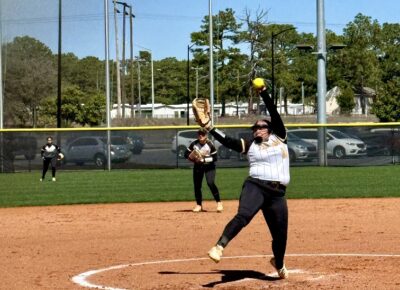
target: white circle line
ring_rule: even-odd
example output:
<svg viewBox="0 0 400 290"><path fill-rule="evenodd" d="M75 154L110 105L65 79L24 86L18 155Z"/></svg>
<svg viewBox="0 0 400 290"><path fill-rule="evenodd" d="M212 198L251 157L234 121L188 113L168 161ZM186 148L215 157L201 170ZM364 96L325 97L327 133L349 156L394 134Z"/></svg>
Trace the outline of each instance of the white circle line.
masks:
<svg viewBox="0 0 400 290"><path fill-rule="evenodd" d="M172 260L162 260L142 262L117 265L99 269L95 270L90 270L74 276L71 280L75 283L83 287L110 290L127 290L123 288L118 288L94 284L87 281L88 277L104 272L114 270L122 269L127 267L149 265L156 264L177 263L194 261L209 260L209 257L202 257L200 258L174 259ZM353 257L392 257L396 258L400 257L400 254L367 254L357 253L330 253L314 254L311 253L307 254L286 254L285 257ZM221 258L223 259L232 259L255 258L262 258L271 257L271 255L244 255L242 256L231 256Z"/></svg>

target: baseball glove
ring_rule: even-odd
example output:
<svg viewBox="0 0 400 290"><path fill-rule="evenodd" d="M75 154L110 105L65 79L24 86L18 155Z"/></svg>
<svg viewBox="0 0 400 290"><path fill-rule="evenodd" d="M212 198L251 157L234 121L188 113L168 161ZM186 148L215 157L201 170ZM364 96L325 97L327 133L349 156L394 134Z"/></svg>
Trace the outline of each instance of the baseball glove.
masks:
<svg viewBox="0 0 400 290"><path fill-rule="evenodd" d="M204 157L200 151L201 150L195 149L189 154L188 158L189 160L195 163L200 163L204 162Z"/></svg>
<svg viewBox="0 0 400 290"><path fill-rule="evenodd" d="M64 154L63 153L59 153L57 157L57 160L60 160L64 159Z"/></svg>
<svg viewBox="0 0 400 290"><path fill-rule="evenodd" d="M210 113L210 104L208 99L200 98L195 98L192 103L192 107L193 113L195 117L196 122L202 127L204 127L208 124L209 124L211 120Z"/></svg>

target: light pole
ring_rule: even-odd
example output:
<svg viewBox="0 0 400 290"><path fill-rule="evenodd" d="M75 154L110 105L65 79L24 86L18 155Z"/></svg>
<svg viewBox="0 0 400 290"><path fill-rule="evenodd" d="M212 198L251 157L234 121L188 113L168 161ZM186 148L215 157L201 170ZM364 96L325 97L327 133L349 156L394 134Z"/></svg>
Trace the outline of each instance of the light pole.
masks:
<svg viewBox="0 0 400 290"><path fill-rule="evenodd" d="M274 50L275 42L275 38L279 35L283 33L291 30L295 30L297 28L291 27L286 29L285 29L277 33L271 33L271 87L271 96L276 106L277 102L277 98L275 96L275 61L274 57L275 53Z"/></svg>
<svg viewBox="0 0 400 290"><path fill-rule="evenodd" d="M323 9L319 4L317 7L317 14L318 36L317 43L318 41L317 51L312 53L317 55L317 59L318 69L317 73L318 77L317 82L317 124L326 124L326 66L327 52L325 36ZM323 125L318 128L318 148L319 166L327 166L326 145L326 129ZM309 52L313 50L314 46L306 44L300 44L295 47L300 50ZM328 50L340 50L347 46L343 44L333 44L328 47ZM304 83L302 79L302 92L303 114L305 113L304 96Z"/></svg>
<svg viewBox="0 0 400 290"><path fill-rule="evenodd" d="M189 125L189 112L190 94L190 50L195 44L193 43L192 45L188 45L187 48L187 95L186 99L187 107L187 111L186 115L187 119L187 125Z"/></svg>
<svg viewBox="0 0 400 290"><path fill-rule="evenodd" d="M318 124L326 124L326 53L326 34L325 29L324 6L324 0L317 0L317 95L318 102L317 118ZM318 128L318 146L319 166L327 166L326 141L326 128L322 126Z"/></svg>

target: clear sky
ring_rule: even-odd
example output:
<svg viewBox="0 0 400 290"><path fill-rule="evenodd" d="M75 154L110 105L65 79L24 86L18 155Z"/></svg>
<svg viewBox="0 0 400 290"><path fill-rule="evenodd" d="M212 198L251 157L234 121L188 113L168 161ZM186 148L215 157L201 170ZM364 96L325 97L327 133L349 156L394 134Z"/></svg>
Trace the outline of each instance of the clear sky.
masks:
<svg viewBox="0 0 400 290"><path fill-rule="evenodd" d="M209 0L125 0L126 3L132 5L135 17L133 21L134 52L135 56L138 50L145 48L152 50L154 59L162 59L168 57L175 57L179 59L186 59L187 46L190 42L190 32L199 31L202 20L209 10ZM10 41L17 35L29 35L38 39L57 52L58 27L58 0L0 0L1 33L3 42ZM63 52L72 52L80 58L91 55L104 59L104 0L61 0L63 9L63 41L62 48ZM254 16L257 9L268 11L267 23L288 24L294 25L299 32L308 32L316 34L316 0L212 0L212 12L216 15L218 11L232 8L235 12L238 19L243 18L245 9L250 10ZM331 30L340 35L346 26L359 12L376 20L381 24L386 23L400 23L400 0L325 0L325 16L326 28ZM111 57L115 56L114 37L114 17L110 14L110 39ZM126 17L126 49L127 57L129 54L129 21ZM122 17L119 16L118 25L120 42L122 37ZM111 13L113 11L113 0L108 0Z"/></svg>

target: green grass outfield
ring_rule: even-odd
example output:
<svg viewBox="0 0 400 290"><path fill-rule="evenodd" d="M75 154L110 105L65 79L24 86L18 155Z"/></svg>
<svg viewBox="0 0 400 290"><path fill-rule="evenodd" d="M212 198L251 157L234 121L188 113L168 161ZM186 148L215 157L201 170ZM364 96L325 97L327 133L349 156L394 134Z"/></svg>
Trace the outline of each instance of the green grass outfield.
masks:
<svg viewBox="0 0 400 290"><path fill-rule="evenodd" d="M191 169L148 169L144 170L83 171L65 172L61 171L57 172L57 182L51 182L49 173L46 181L39 182L40 172L5 174L0 174L0 207L53 205L99 203L174 201L190 201L194 200ZM390 166L364 167L299 167L291 168L291 182L287 190L287 197L292 199L303 198L349 198L372 197L400 197L400 166ZM235 199L239 197L242 184L248 173L248 168L218 168L216 182L223 200ZM203 193L204 199L211 199L212 197L204 180L203 187Z"/></svg>

